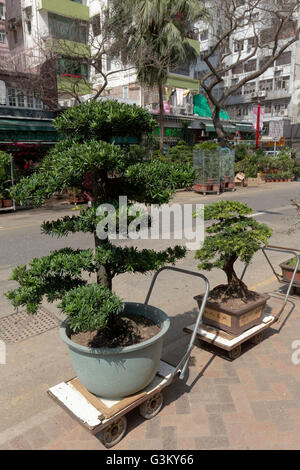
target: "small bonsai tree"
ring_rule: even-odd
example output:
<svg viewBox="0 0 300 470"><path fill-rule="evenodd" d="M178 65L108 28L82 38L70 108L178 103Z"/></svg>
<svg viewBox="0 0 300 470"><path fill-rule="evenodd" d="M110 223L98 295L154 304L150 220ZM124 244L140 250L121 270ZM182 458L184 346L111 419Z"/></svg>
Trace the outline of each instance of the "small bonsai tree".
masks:
<svg viewBox="0 0 300 470"><path fill-rule="evenodd" d="M155 160L142 162L129 152L113 144L114 138L132 136L140 138L153 130L156 123L148 112L140 107L109 100L84 104L68 109L53 122L60 133L66 138L59 142L48 154L33 175L20 181L12 191L13 197L23 204L37 207L42 205L53 193L70 188L76 188L86 193L92 202L92 206L81 210L79 216L67 216L55 221L44 222L41 229L44 234L60 237L79 232L94 234L95 249L74 250L70 248L61 249L39 259L33 259L28 266L20 266L14 269L12 279L19 282L19 287L8 292L7 296L15 307L25 305L29 313L34 313L45 296L49 302L61 300L59 307L68 315L72 330L76 332L106 329L111 332L115 331L122 308L122 301L112 292L112 280L116 275L127 272L137 272L144 273L161 267L185 256L186 249L178 246L158 252L146 249L139 251L134 247L112 245L109 237L97 238L97 225L105 215L98 215L97 209L101 204L109 203L116 207L118 215L118 195L126 195L130 201L159 204L167 203L177 187L192 183L194 176L192 169ZM96 282L88 284L85 274L96 275ZM132 221L132 217L128 216L128 224Z"/></svg>
<svg viewBox="0 0 300 470"><path fill-rule="evenodd" d="M237 275L234 266L235 262L239 260L245 263L249 263L254 255L259 249L263 245L267 244L268 239L272 234L272 230L267 226L258 222L254 219L249 217L253 210L246 205L240 202L232 201L221 201L205 206L203 219L216 221L207 228L208 237L206 237L202 248L197 251L195 256L200 262L198 268L210 271L214 268L219 268L223 270L227 278L227 285L218 286L216 289L223 292L226 296L237 297L245 300L249 295L249 291L247 287Z"/></svg>

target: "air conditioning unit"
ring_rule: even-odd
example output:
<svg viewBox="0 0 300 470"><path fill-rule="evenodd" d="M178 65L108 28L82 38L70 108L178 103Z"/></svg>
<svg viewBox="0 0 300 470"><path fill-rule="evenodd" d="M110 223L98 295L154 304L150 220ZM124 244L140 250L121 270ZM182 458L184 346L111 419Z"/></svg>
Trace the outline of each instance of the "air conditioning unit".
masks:
<svg viewBox="0 0 300 470"><path fill-rule="evenodd" d="M257 98L258 94L257 92L252 92L251 94L251 98Z"/></svg>
<svg viewBox="0 0 300 470"><path fill-rule="evenodd" d="M283 116L288 116L288 110L286 109L282 109L284 110L280 110L280 115Z"/></svg>
<svg viewBox="0 0 300 470"><path fill-rule="evenodd" d="M259 91L258 95L260 96L258 97L265 97L266 95L266 90L263 90Z"/></svg>
<svg viewBox="0 0 300 470"><path fill-rule="evenodd" d="M275 68L275 72L279 72L283 71L283 67L276 66Z"/></svg>
<svg viewBox="0 0 300 470"><path fill-rule="evenodd" d="M6 17L5 19L5 16L1 16L1 20L5 21Z"/></svg>

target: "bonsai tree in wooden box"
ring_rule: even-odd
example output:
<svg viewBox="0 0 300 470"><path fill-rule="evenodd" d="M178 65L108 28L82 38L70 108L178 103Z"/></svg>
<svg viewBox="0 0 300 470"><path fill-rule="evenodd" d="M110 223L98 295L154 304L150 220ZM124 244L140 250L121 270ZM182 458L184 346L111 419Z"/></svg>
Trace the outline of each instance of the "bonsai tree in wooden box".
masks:
<svg viewBox="0 0 300 470"><path fill-rule="evenodd" d="M235 270L235 264L237 260L249 264L253 256L262 246L266 244L273 231L267 226L258 222L253 218L248 217L253 211L245 204L234 201L220 201L204 207L204 220L214 221L207 229L208 235L205 239L203 246L196 253L196 257L200 262L197 268L210 271L214 268L218 268L224 271L228 283L216 286L210 293L203 318L204 323L226 331L234 335L240 334L251 327L260 323L268 297L249 290L245 284L238 276ZM194 297L200 306L202 301L202 295Z"/></svg>
<svg viewBox="0 0 300 470"><path fill-rule="evenodd" d="M28 266L20 266L14 269L12 277L20 286L6 294L15 307L25 305L28 312L34 314L45 296L49 302L60 300L59 308L67 315L67 321L63 323L60 332L63 340L69 348L75 370L82 384L93 394L108 397L123 397L136 392L150 383L156 373L161 355L162 341L169 325L168 317L158 308L141 304L124 302L111 290L114 276L128 272L145 273L185 257L185 248L178 246L158 252L146 249L139 251L136 247L116 246L109 237L110 214L115 219L116 233L126 230L140 213L133 214L133 202L162 204L167 203L177 187L184 187L192 184L194 177L193 168L157 161L141 161L130 153L111 143L117 138L138 137L151 132L156 123L148 112L142 108L109 100L84 104L68 109L53 122L58 130L65 138L52 149L32 176L21 180L13 190L13 196L25 205L40 206L54 193L69 188L76 188L87 193L93 205L82 209L79 215L42 223L43 234L60 237L79 232L91 234L94 240L94 249L79 249L63 248L39 259L33 259ZM119 195L128 197L130 202L121 209L119 205ZM92 282L87 283L87 275L91 276ZM99 235L99 223L102 228Z"/></svg>

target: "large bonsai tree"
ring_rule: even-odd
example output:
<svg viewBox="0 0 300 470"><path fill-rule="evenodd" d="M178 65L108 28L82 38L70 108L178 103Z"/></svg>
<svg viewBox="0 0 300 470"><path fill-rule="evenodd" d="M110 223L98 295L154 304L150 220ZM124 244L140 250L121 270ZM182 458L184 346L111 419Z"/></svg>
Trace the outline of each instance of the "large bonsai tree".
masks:
<svg viewBox="0 0 300 470"><path fill-rule="evenodd" d="M249 295L249 291L247 287L235 272L234 263L238 260L248 264L259 248L267 243L268 239L272 234L272 230L267 226L258 222L253 218L249 217L253 210L246 205L236 201L220 201L204 207L204 219L210 221L215 221L206 230L210 236L207 236L201 249L196 252L196 259L201 260L198 268L210 271L214 268L219 268L223 270L226 275L228 284L222 287L225 295L246 299Z"/></svg>
<svg viewBox="0 0 300 470"><path fill-rule="evenodd" d="M22 305L26 306L28 312L35 313L45 295L49 303L61 298L60 308L69 316L73 331L90 331L112 326L114 317L122 310L122 302L111 290L114 276L127 272L145 272L157 269L165 264L172 263L185 256L185 249L178 246L158 252L146 249L139 251L135 247L117 246L111 243L108 236L100 239L97 235L97 225L103 218L105 214L97 212L99 205L105 203L113 204L118 211L118 195L126 195L131 202L137 201L149 204L153 203L158 204L167 203L177 187L182 187L192 184L194 177L193 167L167 163L156 160L146 162L138 161L138 157L113 143L116 137L134 136L140 138L153 130L155 122L147 111L141 108L109 100L101 102L92 102L68 109L55 120L54 124L64 138L47 155L36 173L20 181L13 190L13 197L25 205L40 206L56 192L72 187L86 192L93 206L81 209L79 216L67 216L55 221L44 222L41 229L44 234L60 237L77 232L90 233L94 235L95 249L74 250L70 248L61 249L39 259L33 259L28 266L20 266L14 269L12 279L18 281L20 286L16 289L10 291L6 294L15 307ZM87 284L85 273L96 275L96 282ZM132 222L132 217L128 216L128 223Z"/></svg>

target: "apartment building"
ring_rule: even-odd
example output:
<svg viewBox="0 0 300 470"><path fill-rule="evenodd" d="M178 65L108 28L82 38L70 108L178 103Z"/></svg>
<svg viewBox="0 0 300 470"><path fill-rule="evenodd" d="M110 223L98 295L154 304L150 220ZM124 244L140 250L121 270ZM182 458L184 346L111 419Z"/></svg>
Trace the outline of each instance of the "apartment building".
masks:
<svg viewBox="0 0 300 470"><path fill-rule="evenodd" d="M264 134L268 134L270 121L278 121L287 120L292 124L300 122L300 97L299 92L300 80L300 44L299 40L286 49L282 54L265 72L255 79L246 83L227 99L225 106L231 120L237 122L245 122L252 123L254 118L253 110L257 105L259 100L263 110ZM253 28L249 26L230 37L226 62L231 68L223 77L223 81L215 90L216 95L222 96L224 90L239 82L245 77L261 68L271 55L271 49L266 49L259 48L248 61L234 66L240 58L246 57L254 51L255 41ZM207 68L203 61L203 55L215 44L214 32L216 25L211 26L203 22L196 25L199 31L200 49L200 57L196 69L197 76L203 76ZM255 34L261 34L272 43L272 21L261 17L262 13L257 11L255 15L257 21ZM284 45L290 39L293 32L292 26L299 24L299 16L295 14L290 28L286 26L280 35L279 45ZM239 8L243 8L243 2L240 2ZM216 61L218 52L216 50Z"/></svg>
<svg viewBox="0 0 300 470"><path fill-rule="evenodd" d="M0 5L0 64L6 61L9 51L8 45L5 28L6 7L6 0L1 0Z"/></svg>
<svg viewBox="0 0 300 470"><path fill-rule="evenodd" d="M86 85L89 74L88 67L84 60L78 60L88 54L89 10L86 0L6 0L7 4L6 26L8 43L10 52L11 69L26 72L39 72L41 67L49 68L48 79L54 73L56 77L57 88L60 93L68 96L68 92L75 83L79 93L86 93L91 90Z"/></svg>

